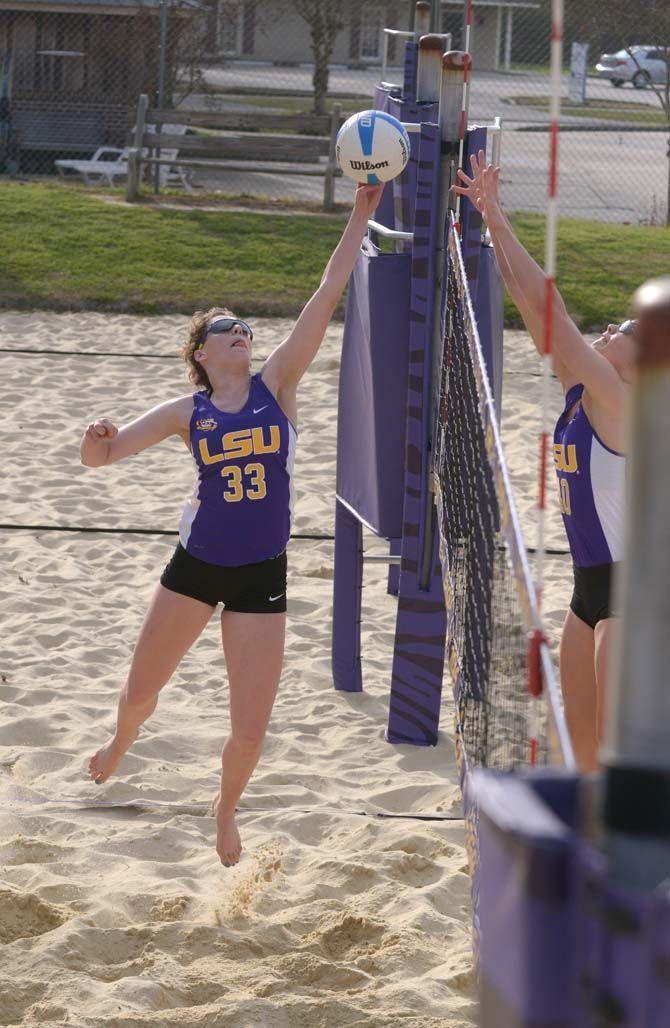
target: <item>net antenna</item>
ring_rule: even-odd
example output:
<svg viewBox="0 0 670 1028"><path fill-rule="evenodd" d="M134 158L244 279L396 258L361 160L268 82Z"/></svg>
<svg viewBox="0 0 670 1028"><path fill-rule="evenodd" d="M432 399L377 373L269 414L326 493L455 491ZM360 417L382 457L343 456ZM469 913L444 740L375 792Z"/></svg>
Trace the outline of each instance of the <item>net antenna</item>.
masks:
<svg viewBox="0 0 670 1028"><path fill-rule="evenodd" d="M554 315L556 304L556 270L558 211L558 160L562 81L563 25L563 0L552 0L550 92L550 140L547 209L545 253L545 300L544 305L542 370L540 395L541 415L540 427L538 509L535 578L536 603L541 616L545 574L547 485L550 425L550 379L552 366ZM530 729L530 762L534 765L537 761L540 710L538 703L533 703L531 708ZM529 682L534 675L537 687L532 691L536 699L542 691L542 677L536 659L534 644L532 639L529 649Z"/></svg>
<svg viewBox="0 0 670 1028"><path fill-rule="evenodd" d="M670 594L668 587L670 572L670 277L646 282L634 296L639 318L635 334L638 347L637 368L633 386L631 455L629 459L625 559L617 590L616 607L622 615L613 666L616 670L608 699L606 742L602 755L605 772L604 822L614 881L630 888L650 891L670 881Z"/></svg>
<svg viewBox="0 0 670 1028"><path fill-rule="evenodd" d="M559 123L561 108L563 33L563 0L552 0L550 95L550 142L545 255L545 295L543 341L543 362L541 388L541 419L540 438L536 585L538 607L541 612L544 580L546 541L546 506L550 419L550 378L552 365L558 218L558 185Z"/></svg>

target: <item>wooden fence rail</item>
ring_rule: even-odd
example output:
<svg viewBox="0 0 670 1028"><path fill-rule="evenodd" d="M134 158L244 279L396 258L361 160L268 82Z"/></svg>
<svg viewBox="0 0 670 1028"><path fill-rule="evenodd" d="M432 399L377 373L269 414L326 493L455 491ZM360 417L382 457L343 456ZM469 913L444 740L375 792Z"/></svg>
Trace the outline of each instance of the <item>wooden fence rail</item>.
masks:
<svg viewBox="0 0 670 1028"><path fill-rule="evenodd" d="M334 180L341 175L335 156L336 135L343 120L340 107L335 106L331 115L321 116L310 115L172 110L149 110L147 97L143 94L139 99L135 126L128 161L126 199L131 203L139 198L143 167L170 164L195 169L316 176L324 178L323 210L331 210L334 203ZM169 125L212 130L213 135L161 133L161 125ZM179 151L178 157L163 157L162 151Z"/></svg>

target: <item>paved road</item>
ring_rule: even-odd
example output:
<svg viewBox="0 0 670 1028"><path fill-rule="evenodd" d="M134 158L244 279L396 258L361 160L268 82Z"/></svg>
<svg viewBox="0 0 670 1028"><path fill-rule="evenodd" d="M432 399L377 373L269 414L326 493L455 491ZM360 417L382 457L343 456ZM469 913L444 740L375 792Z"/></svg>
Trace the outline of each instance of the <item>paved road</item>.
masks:
<svg viewBox="0 0 670 1028"><path fill-rule="evenodd" d="M663 215L668 170L664 137L661 133L580 133L563 133L560 144L560 206L562 215L618 222L648 223L655 209L657 219ZM502 197L509 210L545 211L546 206L547 183L548 137L547 133L510 131L503 134L502 165ZM204 176L200 172L195 180L210 189L236 193L319 201L323 194L323 180L268 174L225 172ZM336 179L336 201L347 202L353 197L354 184L346 179Z"/></svg>
<svg viewBox="0 0 670 1028"><path fill-rule="evenodd" d="M547 120L547 115L533 108L523 108L505 103L505 98L525 95L536 96L548 96L550 78L546 74L522 72L512 73L475 72L472 79L471 94L471 116L478 119L490 117L508 107L507 121ZM208 82L218 89L251 88L261 91L274 88L301 91L312 91L312 68L308 65L291 68L248 62L234 61L223 67L211 67L203 69ZM330 70L329 93L371 96L380 78L379 66L363 70L335 66ZM615 90L609 82L590 76L587 81L587 99L617 100L626 103L642 103L659 108L659 102L652 90L637 90L628 86ZM391 81L402 82L402 69L391 68L388 76ZM564 80L564 93L567 97L568 80L567 75Z"/></svg>
<svg viewBox="0 0 670 1028"><path fill-rule="evenodd" d="M616 130L599 132L563 132L560 147L560 183L561 211L566 215L621 222L644 223L663 216L667 187L666 135L661 132L626 132ZM547 95L548 76L530 73L508 74L481 73L473 79L470 110L470 121L488 122L498 113L503 118L502 185L503 197L509 209L544 211L547 188L548 135L542 131L523 131L528 127L537 129L548 121L546 113L504 102L511 96ZM212 189L319 201L323 192L323 181L290 176L227 172L223 175L198 176L198 181ZM207 78L218 87L252 86L260 91L273 87L310 90L312 73L310 67L284 68L235 62L224 68L207 68ZM379 77L379 69L359 70L336 68L331 70L330 89L333 93L352 92L371 96ZM651 90L615 89L608 83L589 77L586 96L659 106ZM336 182L336 199L347 202L353 195L353 184L342 178ZM583 119L565 117L564 122L584 125Z"/></svg>

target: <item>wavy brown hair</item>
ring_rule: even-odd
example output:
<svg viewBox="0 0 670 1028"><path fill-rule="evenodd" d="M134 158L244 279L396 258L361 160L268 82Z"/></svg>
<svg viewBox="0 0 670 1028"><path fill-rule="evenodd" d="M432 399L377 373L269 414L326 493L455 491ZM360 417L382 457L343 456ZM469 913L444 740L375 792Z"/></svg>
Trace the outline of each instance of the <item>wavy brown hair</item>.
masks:
<svg viewBox="0 0 670 1028"><path fill-rule="evenodd" d="M213 307L206 311L196 311L190 319L188 337L180 349L180 353L188 367L188 375L191 382L197 386L202 386L211 391L212 386L204 367L201 363L195 360L194 355L196 350L205 339L207 327L214 317L222 316L236 318L235 314L227 308L219 307Z"/></svg>

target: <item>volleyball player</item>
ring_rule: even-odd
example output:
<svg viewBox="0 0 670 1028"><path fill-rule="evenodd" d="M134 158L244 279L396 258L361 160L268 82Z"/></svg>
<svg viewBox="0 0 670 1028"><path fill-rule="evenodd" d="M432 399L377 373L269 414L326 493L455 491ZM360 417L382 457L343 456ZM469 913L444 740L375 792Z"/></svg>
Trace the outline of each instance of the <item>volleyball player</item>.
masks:
<svg viewBox="0 0 670 1028"><path fill-rule="evenodd" d="M568 314L560 294L555 289L553 319L553 369L563 388L566 402L555 428L553 454L559 489L559 501L573 562L574 589L562 632L560 648L560 677L567 721L578 766L587 771L598 767L598 747L603 731L604 702L615 619L611 595L612 574L622 555L625 488L626 409L634 358L635 322L612 324L589 346ZM505 284L520 312L538 352L544 353L545 274L519 242L501 207L498 189L499 169L487 165L482 151L471 159L472 177L459 170L462 184L455 191L469 198L484 217Z"/></svg>
<svg viewBox="0 0 670 1028"><path fill-rule="evenodd" d="M197 392L164 402L120 429L104 417L89 424L81 441L81 463L93 467L112 464L174 435L181 437L195 460L198 480L181 519L178 545L155 590L134 651L128 676L120 692L115 734L89 759L88 772L96 784L108 780L157 703L157 696L222 602L221 633L230 693L231 732L223 747L220 787L213 806L217 820L217 853L225 867L238 862L242 847L235 820L235 807L258 761L279 682L284 652L286 597L286 554L293 499L293 466L297 434L297 386L318 351L335 308L345 288L383 186L358 186L350 219L326 267L320 285L303 310L289 335L275 348L256 375L251 372L253 328L223 306L194 314L183 353Z"/></svg>

